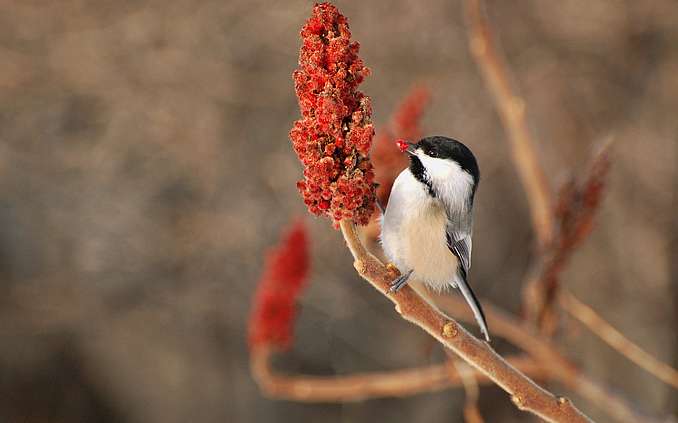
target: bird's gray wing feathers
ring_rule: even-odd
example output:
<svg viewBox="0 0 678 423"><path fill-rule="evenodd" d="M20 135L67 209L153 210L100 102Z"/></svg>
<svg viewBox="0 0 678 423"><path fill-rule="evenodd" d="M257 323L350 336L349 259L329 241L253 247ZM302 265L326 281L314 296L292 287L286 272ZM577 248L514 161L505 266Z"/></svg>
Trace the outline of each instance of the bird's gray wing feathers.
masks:
<svg viewBox="0 0 678 423"><path fill-rule="evenodd" d="M472 240L470 235L463 234L447 231L447 239L448 247L459 260L461 265L467 274L471 266Z"/></svg>
<svg viewBox="0 0 678 423"><path fill-rule="evenodd" d="M459 277L456 282L460 291L471 308L483 335L488 342L490 341L489 332L484 314L480 304L467 281L467 277L471 264L471 258L472 242L470 234L456 232L448 225L446 232L447 245L450 250L459 260L459 269L458 273Z"/></svg>

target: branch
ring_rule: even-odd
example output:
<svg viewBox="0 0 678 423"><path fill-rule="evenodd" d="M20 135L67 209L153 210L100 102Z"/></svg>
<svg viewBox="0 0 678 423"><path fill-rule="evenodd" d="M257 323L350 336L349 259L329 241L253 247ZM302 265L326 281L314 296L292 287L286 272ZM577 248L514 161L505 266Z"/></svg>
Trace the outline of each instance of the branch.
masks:
<svg viewBox="0 0 678 423"><path fill-rule="evenodd" d="M672 367L660 361L642 349L626 337L602 318L590 307L579 300L573 295L565 290L560 293L560 305L565 311L584 325L594 334L614 349L627 358L659 379L675 388L678 388L678 371Z"/></svg>
<svg viewBox="0 0 678 423"><path fill-rule="evenodd" d="M525 102L510 84L507 70L499 55L493 39L489 24L482 8L482 0L466 0L466 10L469 29L470 49L483 75L486 84L493 98L499 114L508 135L513 159L526 193L530 207L531 218L540 250L544 249L551 241L554 230L550 190L546 177L535 152L535 143L528 129L525 117Z"/></svg>
<svg viewBox="0 0 678 423"><path fill-rule="evenodd" d="M405 319L417 325L454 352L466 362L474 367L511 395L512 400L519 409L528 411L550 422L590 422L591 420L582 413L566 398L555 396L538 385L502 358L487 344L474 337L455 321L446 316L429 303L424 300L410 287L406 286L394 295L389 295L389 285L395 275L385 267L382 263L366 250L360 241L355 223L342 219L340 226L347 244L354 258L354 266L359 274L394 303L397 312Z"/></svg>
<svg viewBox="0 0 678 423"><path fill-rule="evenodd" d="M271 368L270 360L274 350L269 347L261 347L251 351L251 371L257 383L263 392L270 397L303 402L350 402L382 397L404 397L427 392L435 392L462 385L462 379L458 371L448 363L432 365L424 367L380 372L375 372L336 376L309 376L280 374ZM509 361L512 365L536 378L547 378L547 372L528 357L513 357ZM481 384L491 384L491 380L474 370L471 375Z"/></svg>
<svg viewBox="0 0 678 423"><path fill-rule="evenodd" d="M483 302L483 308L489 325L495 334L503 337L542 364L548 369L551 380L556 380L603 410L609 415L622 422L635 423L650 423L663 421L635 411L635 407L619 395L614 393L609 389L590 379L560 353L556 346L549 341L541 338L526 326L488 302ZM435 300L445 310L458 319L471 324L475 324L475 319L463 300L457 296L445 295L438 295Z"/></svg>

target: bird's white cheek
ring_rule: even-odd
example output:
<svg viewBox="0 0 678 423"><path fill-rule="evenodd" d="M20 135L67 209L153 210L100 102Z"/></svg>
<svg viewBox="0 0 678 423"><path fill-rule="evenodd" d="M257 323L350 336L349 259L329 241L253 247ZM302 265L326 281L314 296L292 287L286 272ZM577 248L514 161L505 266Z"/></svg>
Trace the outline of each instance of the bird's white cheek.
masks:
<svg viewBox="0 0 678 423"><path fill-rule="evenodd" d="M448 161L429 157L421 151L416 154L424 166L427 172L427 174L432 180L437 179L444 179L451 176L452 169L451 165L454 163Z"/></svg>
<svg viewBox="0 0 678 423"><path fill-rule="evenodd" d="M435 158L432 158L422 153L417 154L425 168L428 177L438 193L447 200L450 205L458 205L463 208L473 186L473 177L467 172L466 172L454 161Z"/></svg>

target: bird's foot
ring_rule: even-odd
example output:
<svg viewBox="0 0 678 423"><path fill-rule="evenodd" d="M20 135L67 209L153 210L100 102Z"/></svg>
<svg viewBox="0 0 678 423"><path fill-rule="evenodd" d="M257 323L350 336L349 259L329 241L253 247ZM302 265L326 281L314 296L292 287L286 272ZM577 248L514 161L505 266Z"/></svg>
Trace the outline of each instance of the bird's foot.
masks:
<svg viewBox="0 0 678 423"><path fill-rule="evenodd" d="M414 270L411 270L399 276L392 282L391 282L389 290L391 292L396 292L406 285L413 271Z"/></svg>

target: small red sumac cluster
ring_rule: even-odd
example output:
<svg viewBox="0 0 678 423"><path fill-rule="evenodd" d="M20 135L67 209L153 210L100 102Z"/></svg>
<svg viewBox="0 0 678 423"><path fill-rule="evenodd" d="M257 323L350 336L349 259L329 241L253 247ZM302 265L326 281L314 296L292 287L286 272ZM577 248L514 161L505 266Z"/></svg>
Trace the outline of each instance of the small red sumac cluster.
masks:
<svg viewBox="0 0 678 423"><path fill-rule="evenodd" d="M252 313L249 322L249 340L250 348L255 348L262 345L272 345L282 348L288 348L292 343L297 299L305 287L309 268L308 238L305 227L301 221L297 221L283 237L278 245L269 252L264 269L255 295Z"/></svg>
<svg viewBox="0 0 678 423"><path fill-rule="evenodd" d="M555 210L555 214L559 229L555 242L557 250L564 251L569 251L586 238L593 228L593 219L603 197L607 177L610 166L609 147L606 147L596 155L590 167L581 180L572 179L561 188Z"/></svg>
<svg viewBox="0 0 678 423"><path fill-rule="evenodd" d="M406 97L402 101L397 108L392 118L394 130L397 137L403 138L412 142L416 142L422 135L421 120L426 107L430 100L430 91L422 86L417 87L413 87Z"/></svg>
<svg viewBox="0 0 678 423"><path fill-rule="evenodd" d="M374 133L371 117L371 100L356 88L370 72L358 56L359 44L350 40L351 35L346 18L332 4L324 3L314 5L312 15L302 29L301 34L303 43L300 51L299 66L293 75L302 118L295 122L290 134L294 149L304 166L304 178L297 185L310 212L317 215L327 215L336 223L343 219L352 219L359 224L367 224L375 205L375 193L374 174L368 155Z"/></svg>
<svg viewBox="0 0 678 423"><path fill-rule="evenodd" d="M381 204L385 206L388 202L389 195L394 181L398 175L408 164L408 159L394 143L397 138L403 138L411 142L415 142L422 136L421 119L430 99L430 92L426 87L413 87L406 97L402 100L393 113L390 123L377 131L377 135L371 155L375 171L375 178L378 183L377 196Z"/></svg>

